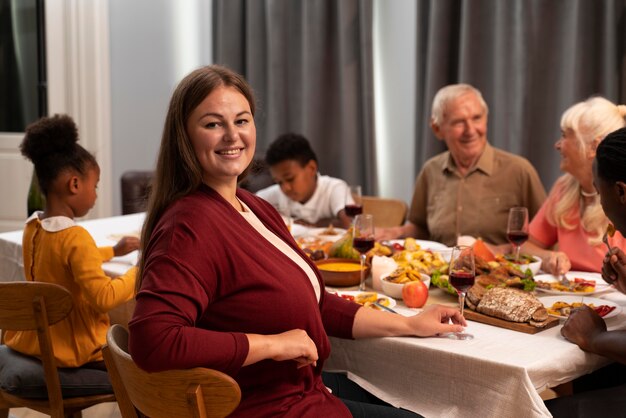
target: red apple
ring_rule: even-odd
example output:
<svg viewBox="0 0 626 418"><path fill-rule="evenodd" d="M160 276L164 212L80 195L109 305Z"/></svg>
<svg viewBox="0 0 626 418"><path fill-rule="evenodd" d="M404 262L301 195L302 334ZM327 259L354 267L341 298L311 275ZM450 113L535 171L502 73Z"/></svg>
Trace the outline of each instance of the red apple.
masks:
<svg viewBox="0 0 626 418"><path fill-rule="evenodd" d="M404 302L407 307L412 308L422 308L425 304L428 297L428 289L425 284L421 281L417 280L405 284L402 289L402 297Z"/></svg>

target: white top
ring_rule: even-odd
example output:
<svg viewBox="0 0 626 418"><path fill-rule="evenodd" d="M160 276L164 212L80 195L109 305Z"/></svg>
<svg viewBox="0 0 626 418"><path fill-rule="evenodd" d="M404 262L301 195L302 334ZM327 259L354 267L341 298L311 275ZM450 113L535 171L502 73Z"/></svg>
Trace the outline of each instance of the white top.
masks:
<svg viewBox="0 0 626 418"><path fill-rule="evenodd" d="M287 215L278 208L285 208L289 207L289 213L292 218L304 220L309 223L314 224L321 219L337 217L338 213L345 207L348 188L347 183L343 180L324 175L317 174L317 186L312 197L308 201L303 204L299 202L293 201L283 193L277 184L268 187L255 193L278 209L281 214ZM354 203L350 196L348 204Z"/></svg>
<svg viewBox="0 0 626 418"><path fill-rule="evenodd" d="M316 295L316 298L319 303L321 291L319 282L313 270L307 262L292 248L264 225L246 204L239 200L245 211L240 213L244 219L264 237L268 241L288 257L303 270L310 280Z"/></svg>

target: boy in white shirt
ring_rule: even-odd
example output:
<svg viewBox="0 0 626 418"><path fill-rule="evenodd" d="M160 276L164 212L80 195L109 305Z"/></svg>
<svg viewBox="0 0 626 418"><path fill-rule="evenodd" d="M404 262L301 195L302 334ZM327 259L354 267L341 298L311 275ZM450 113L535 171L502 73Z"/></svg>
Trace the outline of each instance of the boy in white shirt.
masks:
<svg viewBox="0 0 626 418"><path fill-rule="evenodd" d="M351 218L345 215L344 205L354 203L348 192L348 185L343 180L319 174L317 158L307 139L301 135L289 133L281 135L271 144L266 153L265 160L275 184L259 191L256 194L278 208L289 208L290 215L296 222L314 226L326 226L330 224L346 228L350 226Z"/></svg>

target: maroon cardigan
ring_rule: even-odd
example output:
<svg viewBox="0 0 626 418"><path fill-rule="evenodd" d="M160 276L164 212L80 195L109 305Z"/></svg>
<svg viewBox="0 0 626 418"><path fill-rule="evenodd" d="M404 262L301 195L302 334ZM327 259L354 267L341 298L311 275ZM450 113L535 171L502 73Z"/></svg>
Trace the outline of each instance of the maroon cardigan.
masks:
<svg viewBox="0 0 626 418"><path fill-rule="evenodd" d="M190 368L200 366L220 370L234 377L242 389L242 401L233 416L275 417L280 416L317 416L350 417L349 412L340 401L326 390L320 376L324 361L329 356L330 346L327 334L350 339L357 305L325 292L323 282L314 264L298 247L278 213L268 203L240 188L237 194L267 227L293 248L312 266L322 289L321 299L318 304L309 278L295 263L260 235L234 208L212 189L203 185L195 192L179 200L166 210L154 230L145 253L146 261L141 291L137 294L137 306L130 324L130 352L137 365L148 371ZM242 368L249 348L245 333L278 334L292 329L304 329L315 343L320 358L316 365L297 369L295 361L265 360Z"/></svg>

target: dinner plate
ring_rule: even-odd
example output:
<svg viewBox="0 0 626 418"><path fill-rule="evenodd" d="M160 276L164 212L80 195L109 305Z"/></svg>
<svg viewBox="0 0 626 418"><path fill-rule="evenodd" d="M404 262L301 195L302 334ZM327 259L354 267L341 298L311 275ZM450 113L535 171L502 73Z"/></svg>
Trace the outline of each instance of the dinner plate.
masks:
<svg viewBox="0 0 626 418"><path fill-rule="evenodd" d="M539 297L538 299L546 308L550 308L555 303L561 301L570 304L580 302L587 304L592 304L596 307L603 305L614 307L616 308L602 318L604 319L616 316L622 312L622 307L611 301L601 299L578 295L576 296L562 295L564 296L547 296ZM551 315L559 318L566 319L566 316L558 315Z"/></svg>
<svg viewBox="0 0 626 418"><path fill-rule="evenodd" d="M293 237L299 237L307 235L309 228L303 225L302 225L296 223L292 224L291 229L290 231Z"/></svg>
<svg viewBox="0 0 626 418"><path fill-rule="evenodd" d="M576 278L581 278L585 280L597 282L594 292L576 292L562 291L550 289L543 289L536 286L536 290L547 294L564 295L584 296L602 293L613 289L602 278L600 273L571 271L565 274L570 281ZM559 281L559 277L549 274L539 274L533 277L535 281L541 281L550 283Z"/></svg>
<svg viewBox="0 0 626 418"><path fill-rule="evenodd" d="M425 240L421 240L416 239L415 242L419 245L421 249L429 249L433 251L446 251L451 249L444 244L439 242ZM385 241L391 244L396 244L404 245L405 240L401 239L397 239L395 240L391 240Z"/></svg>
<svg viewBox="0 0 626 418"><path fill-rule="evenodd" d="M306 235L311 236L317 237L324 240L329 241L336 241L340 239L347 231L345 229L336 227L333 228L334 234L330 235L324 233L328 230L328 226L323 228L308 228Z"/></svg>
<svg viewBox="0 0 626 418"><path fill-rule="evenodd" d="M396 306L396 302L394 299L387 296L380 292L375 292L378 294L378 298L381 299L386 299L389 303L386 307L392 308ZM363 293L365 292L357 291L330 291L328 292L333 293L339 295L339 296L344 295L348 295L356 297L356 295Z"/></svg>

